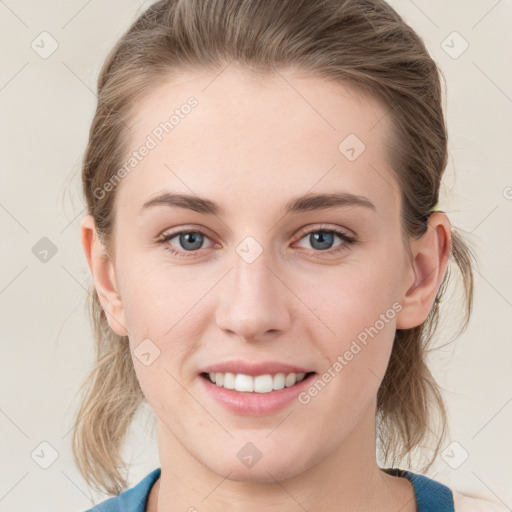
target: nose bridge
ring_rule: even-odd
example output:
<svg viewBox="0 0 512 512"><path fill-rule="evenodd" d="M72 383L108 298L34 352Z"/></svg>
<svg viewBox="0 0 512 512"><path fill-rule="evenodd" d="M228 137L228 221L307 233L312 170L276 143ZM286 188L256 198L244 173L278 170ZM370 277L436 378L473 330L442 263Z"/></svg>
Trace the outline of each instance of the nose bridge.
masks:
<svg viewBox="0 0 512 512"><path fill-rule="evenodd" d="M238 298L258 299L256 300L265 299L273 286L272 282L275 278L270 270L273 266L273 257L269 248L265 248L252 237L246 237L239 245L236 249L237 256L234 259L234 289L236 294L242 296Z"/></svg>
<svg viewBox="0 0 512 512"><path fill-rule="evenodd" d="M291 317L287 304L288 300L286 288L276 276L275 261L271 249L264 247L253 236L247 236L235 249L233 260L234 270L229 273L230 285L221 299L221 305L217 314L217 320L219 327L236 333L246 339L256 338L269 330L278 331L286 329Z"/></svg>

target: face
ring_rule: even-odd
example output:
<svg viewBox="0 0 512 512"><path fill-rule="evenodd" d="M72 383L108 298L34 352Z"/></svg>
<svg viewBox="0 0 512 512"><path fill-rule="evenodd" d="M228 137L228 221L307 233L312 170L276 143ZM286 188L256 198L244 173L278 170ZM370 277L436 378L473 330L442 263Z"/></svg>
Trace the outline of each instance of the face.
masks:
<svg viewBox="0 0 512 512"><path fill-rule="evenodd" d="M386 135L390 129L385 107L339 84L283 72L282 77L257 77L231 67L219 75L187 74L161 85L134 110L130 145L134 151L152 139L155 143L121 181L117 189L112 268L121 303L111 327L121 335L128 333L136 375L169 446L178 446L207 469L235 480L267 481L299 474L336 451L374 421L375 396L388 363L395 331L403 313L401 301L411 282L411 271L400 234L400 196L387 158ZM314 373L298 384L268 393L229 391L221 396L203 374L220 363L264 364L246 371L263 374L287 373L286 365ZM197 100L193 108L182 108L176 125L166 134L161 125L192 96ZM187 194L197 201L193 209L170 195ZM242 463L244 455L258 457L262 457L253 465ZM198 198L209 201L198 206Z"/></svg>

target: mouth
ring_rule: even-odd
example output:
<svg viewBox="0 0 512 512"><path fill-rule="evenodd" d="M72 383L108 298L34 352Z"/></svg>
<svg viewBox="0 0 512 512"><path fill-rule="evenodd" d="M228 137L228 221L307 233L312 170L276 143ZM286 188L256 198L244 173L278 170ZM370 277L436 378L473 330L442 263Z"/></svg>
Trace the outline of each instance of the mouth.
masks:
<svg viewBox="0 0 512 512"><path fill-rule="evenodd" d="M253 376L240 373L228 373L214 372L210 373L202 372L199 376L218 387L243 393L250 394L263 394L281 390L287 388L291 388L316 375L316 372L286 373L281 373L265 374Z"/></svg>

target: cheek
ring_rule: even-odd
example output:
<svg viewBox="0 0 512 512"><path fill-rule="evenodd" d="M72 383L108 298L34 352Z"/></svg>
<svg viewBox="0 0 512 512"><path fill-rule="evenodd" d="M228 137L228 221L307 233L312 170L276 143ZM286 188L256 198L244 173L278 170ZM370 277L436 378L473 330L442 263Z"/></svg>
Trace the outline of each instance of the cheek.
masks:
<svg viewBox="0 0 512 512"><path fill-rule="evenodd" d="M382 259L376 258L370 263L366 262L346 267L339 266L326 281L324 285L308 289L305 279L299 294L319 318L312 318L308 324L311 331L310 335L325 356L324 382L331 391L324 394L341 407L355 407L367 403L376 392L385 372L393 344L397 314L401 309L401 304L396 300L394 277L390 272L382 272Z"/></svg>
<svg viewBox="0 0 512 512"><path fill-rule="evenodd" d="M169 334L170 330L178 328L182 322L189 323L189 316L200 301L206 289L210 287L208 283L190 269L166 266L160 262L155 264L135 265L130 269L126 269L128 278L123 289L122 300L129 331L135 335L153 336L159 339Z"/></svg>
<svg viewBox="0 0 512 512"><path fill-rule="evenodd" d="M342 343L357 336L375 324L383 315L394 324L396 296L395 276L389 270L383 271L386 266L382 264L382 259L375 254L372 258L334 267L323 273L316 278L310 275L297 276L295 280L296 284L297 295L302 298L308 309L317 315L316 324L320 326L323 322L326 339ZM388 326L388 321L384 327L379 321L378 326L379 331Z"/></svg>
<svg viewBox="0 0 512 512"><path fill-rule="evenodd" d="M135 340L130 342L133 363L137 378L144 395L154 411L161 418L171 415L182 414L187 410L187 415L193 405L193 401L188 393L184 392L184 388L189 388L191 371L189 360L189 355L195 348L185 343L186 340L175 339L170 342L154 339L148 344L148 337L143 341ZM144 357L144 353L149 353L149 361Z"/></svg>
<svg viewBox="0 0 512 512"><path fill-rule="evenodd" d="M324 343L322 348L328 361L313 383L300 398L309 410L310 417L318 418L318 429L323 429L322 425L329 424L338 433L332 435L342 438L349 434L376 397L380 385L388 364L393 342L395 329L393 322L394 310L390 309L387 315L387 321L379 319L363 329L356 325L359 321L351 319L350 324L338 322L339 338L334 342Z"/></svg>

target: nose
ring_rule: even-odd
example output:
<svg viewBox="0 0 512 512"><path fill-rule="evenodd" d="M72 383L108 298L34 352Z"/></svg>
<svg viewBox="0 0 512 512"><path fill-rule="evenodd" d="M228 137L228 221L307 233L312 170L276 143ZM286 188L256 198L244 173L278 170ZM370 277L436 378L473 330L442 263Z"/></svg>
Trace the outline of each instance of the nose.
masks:
<svg viewBox="0 0 512 512"><path fill-rule="evenodd" d="M292 316L290 306L293 295L276 269L265 249L254 261L248 262L237 254L233 257L234 267L226 278L227 282L222 287L216 315L216 319L218 327L245 340L252 341L265 338L285 331L289 328Z"/></svg>

